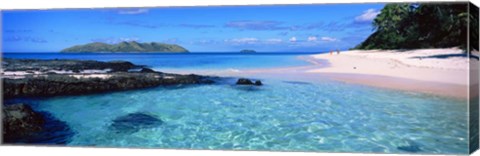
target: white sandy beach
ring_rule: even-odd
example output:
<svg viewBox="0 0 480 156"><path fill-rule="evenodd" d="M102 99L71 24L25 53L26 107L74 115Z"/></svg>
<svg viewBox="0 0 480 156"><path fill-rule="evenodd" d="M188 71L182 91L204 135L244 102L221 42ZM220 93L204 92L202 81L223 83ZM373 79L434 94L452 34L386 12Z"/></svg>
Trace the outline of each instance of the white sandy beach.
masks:
<svg viewBox="0 0 480 156"><path fill-rule="evenodd" d="M432 93L442 95L458 97L467 97L468 73L469 59L465 57L461 49L452 48L446 49L428 49L401 51L399 50L361 50L343 51L338 54L323 54L313 55L312 58L327 60L330 65L325 68L318 68L306 70L307 73L322 74L333 79L352 83L356 83L374 86L413 91Z"/></svg>
<svg viewBox="0 0 480 156"><path fill-rule="evenodd" d="M315 81L326 78L345 82L392 89L428 93L438 95L460 98L464 98L468 97L468 72L469 60L461 49L455 48L446 48L442 49L427 49L400 51L401 50L361 50L341 51L339 55L336 52L331 55L329 53L312 55L309 57L298 58L311 63L311 65L305 66L282 68L254 69L250 70L237 70L173 71L169 72L205 74L223 76L246 76L264 78L277 78L302 81Z"/></svg>
<svg viewBox="0 0 480 156"><path fill-rule="evenodd" d="M319 73L332 73L355 74L360 74L395 77L398 78L445 83L452 84L467 85L468 63L468 58L461 56L463 53L461 49L455 49L428 49L404 51L380 51L376 50L362 51L358 50L341 52L340 54L323 54L313 55L314 58L328 60L331 66L326 68L321 68L309 70L306 72Z"/></svg>

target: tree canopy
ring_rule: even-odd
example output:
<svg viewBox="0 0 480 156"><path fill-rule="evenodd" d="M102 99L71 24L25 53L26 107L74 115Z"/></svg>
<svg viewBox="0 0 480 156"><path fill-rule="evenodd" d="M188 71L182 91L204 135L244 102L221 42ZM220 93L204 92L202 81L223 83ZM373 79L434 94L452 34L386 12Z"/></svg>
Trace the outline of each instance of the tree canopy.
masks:
<svg viewBox="0 0 480 156"><path fill-rule="evenodd" d="M420 4L416 3L404 4L397 3L395 4L387 4L376 17L372 23L374 27L375 32L368 37L365 41L355 47L355 49L406 49L429 48L459 47L466 48L467 40L469 18L474 21L475 16L468 13L468 3L451 3L447 4L431 3ZM477 16L477 28L478 26L478 14ZM476 29L476 34L478 34L478 29Z"/></svg>

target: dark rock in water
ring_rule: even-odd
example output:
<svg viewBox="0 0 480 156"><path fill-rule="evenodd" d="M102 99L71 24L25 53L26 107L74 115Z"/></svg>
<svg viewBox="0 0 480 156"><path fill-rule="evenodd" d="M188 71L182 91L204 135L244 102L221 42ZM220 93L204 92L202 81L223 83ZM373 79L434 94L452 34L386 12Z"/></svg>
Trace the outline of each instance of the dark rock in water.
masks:
<svg viewBox="0 0 480 156"><path fill-rule="evenodd" d="M400 150L408 152L410 152L414 153L422 151L417 143L416 143L411 140L407 140L408 144L403 146L398 146L397 149Z"/></svg>
<svg viewBox="0 0 480 156"><path fill-rule="evenodd" d="M255 83L253 82L249 79L243 78L239 78L236 83L238 85L256 85L258 86L263 85L261 81L259 80L255 81Z"/></svg>
<svg viewBox="0 0 480 156"><path fill-rule="evenodd" d="M25 140L22 140L22 142L34 143L49 144L59 144L64 145L70 142L71 139L74 135L75 134L66 123L57 119L52 115L49 113L44 112L40 112L46 121L42 129L42 130L37 133L34 134L33 137L29 138Z"/></svg>
<svg viewBox="0 0 480 156"><path fill-rule="evenodd" d="M149 68L142 68L140 72L145 73L150 73L155 72L155 71Z"/></svg>
<svg viewBox="0 0 480 156"><path fill-rule="evenodd" d="M65 144L69 142L74 133L68 126L67 124L59 120L54 118L51 114L44 112L39 112L33 111L31 107L27 105L23 104L15 104L11 105L7 105L3 107L3 143L11 143L15 144L26 143L53 144Z"/></svg>
<svg viewBox="0 0 480 156"><path fill-rule="evenodd" d="M214 83L214 77L196 75L192 74L188 75L174 74L158 72L148 68L123 61L112 61L108 62L73 60L46 60L24 59L3 59L2 66L7 71L44 71L40 76L27 75L23 78L14 78L5 77L3 83L3 98L8 99L27 97L45 97L63 95L80 95L97 93L115 91L120 91L153 87L164 85L195 84L209 84ZM78 72L75 76L88 76L88 73L81 73L85 70L105 70L110 69L108 73L103 73L107 78L89 77L78 78L74 77L71 74L45 73L51 70L62 70ZM141 72L127 72L133 69L138 69L141 68Z"/></svg>
<svg viewBox="0 0 480 156"><path fill-rule="evenodd" d="M38 113L32 110L30 106L23 104L15 104L9 105L4 106L2 111L3 127L3 135L6 140L10 140L20 138L25 138L31 136L34 132L38 132L42 130L42 126L44 125L45 121L42 116Z"/></svg>
<svg viewBox="0 0 480 156"><path fill-rule="evenodd" d="M133 63L125 61L115 61L105 62L90 60L79 60L59 59L51 60L29 59L12 59L6 58L1 61L5 63L1 65L5 71L27 71L25 70L39 71L45 69L64 70L69 71L79 72L83 70L92 69L100 70L109 69L113 72L117 71L121 71L125 72L133 68L143 67L142 66L134 65Z"/></svg>
<svg viewBox="0 0 480 156"><path fill-rule="evenodd" d="M153 116L143 113L132 113L127 115L116 118L111 125L111 127L115 132L120 133L118 132L129 133L133 133L139 131L140 129L151 128L157 127L163 124L163 121Z"/></svg>
<svg viewBox="0 0 480 156"><path fill-rule="evenodd" d="M419 152L422 150L417 146L400 146L398 147L397 148L397 149L405 151L414 153Z"/></svg>
<svg viewBox="0 0 480 156"><path fill-rule="evenodd" d="M23 97L44 97L62 95L80 95L105 92L114 91L119 91L144 88L153 87L164 85L193 84L209 84L214 83L213 78L204 76L194 75L188 75L170 74L157 72L151 73L142 73L134 72L130 73L124 72L116 72L114 73L109 73L110 77L105 79L97 78L84 78L80 79L66 75L60 74L49 74L48 77L27 77L20 79L4 79L3 84L3 96L7 99Z"/></svg>
<svg viewBox="0 0 480 156"><path fill-rule="evenodd" d="M262 88L260 87L258 87L254 85L236 85L238 86L233 86L233 89L239 90L243 91L252 92L262 91Z"/></svg>
<svg viewBox="0 0 480 156"><path fill-rule="evenodd" d="M236 84L239 85L253 85L254 84L251 80L243 78L241 78L237 80Z"/></svg>

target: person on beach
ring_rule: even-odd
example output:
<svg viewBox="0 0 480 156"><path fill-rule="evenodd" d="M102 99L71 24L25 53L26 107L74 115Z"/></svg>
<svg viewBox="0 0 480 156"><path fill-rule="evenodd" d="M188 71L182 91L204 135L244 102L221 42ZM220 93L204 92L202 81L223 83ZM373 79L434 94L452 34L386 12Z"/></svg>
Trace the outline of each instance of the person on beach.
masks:
<svg viewBox="0 0 480 156"><path fill-rule="evenodd" d="M337 48L337 55L341 53L340 52Z"/></svg>

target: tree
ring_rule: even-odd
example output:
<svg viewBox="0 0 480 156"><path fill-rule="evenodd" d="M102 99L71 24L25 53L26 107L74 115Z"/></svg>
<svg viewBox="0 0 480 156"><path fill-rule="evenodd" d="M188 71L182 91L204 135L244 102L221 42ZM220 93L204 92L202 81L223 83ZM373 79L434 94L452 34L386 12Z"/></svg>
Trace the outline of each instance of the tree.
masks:
<svg viewBox="0 0 480 156"><path fill-rule="evenodd" d="M464 3L438 4L419 4L414 3L410 4L388 4L383 8L378 16L374 19L373 24L375 32L371 35L363 42L356 47L356 49L405 49L428 48L438 48L459 46L465 49L468 30L467 31L469 14L467 9L468 4Z"/></svg>

